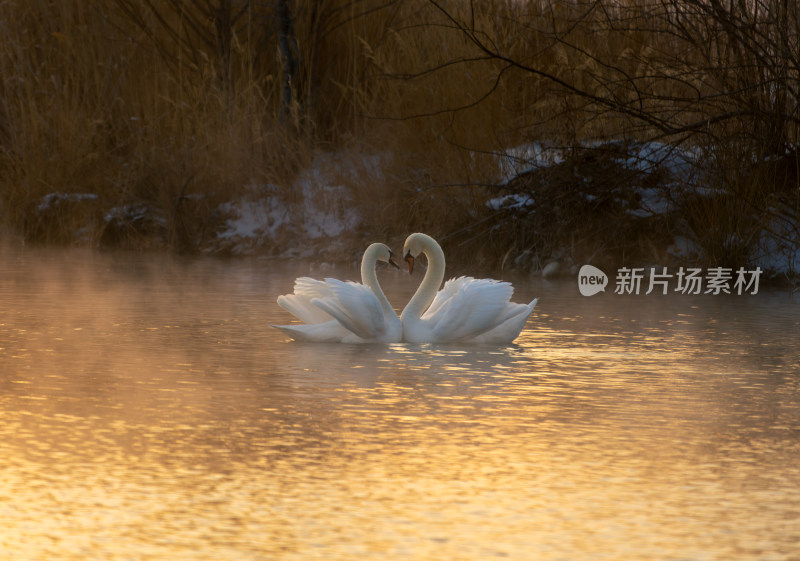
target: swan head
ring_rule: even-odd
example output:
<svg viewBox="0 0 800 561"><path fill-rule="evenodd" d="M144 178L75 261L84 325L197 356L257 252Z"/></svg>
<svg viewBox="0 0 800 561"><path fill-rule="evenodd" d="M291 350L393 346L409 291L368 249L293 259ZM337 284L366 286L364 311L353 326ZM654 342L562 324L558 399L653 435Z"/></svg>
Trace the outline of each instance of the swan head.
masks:
<svg viewBox="0 0 800 561"><path fill-rule="evenodd" d="M382 243L373 243L366 249L365 256L369 255L376 261L385 262L397 269L401 269L393 259L393 254L389 247Z"/></svg>
<svg viewBox="0 0 800 561"><path fill-rule="evenodd" d="M422 233L414 233L408 236L404 244L403 253L404 259L408 265L408 270L409 274L413 273L415 261L419 254L431 250L431 248L440 248L434 239L427 235Z"/></svg>

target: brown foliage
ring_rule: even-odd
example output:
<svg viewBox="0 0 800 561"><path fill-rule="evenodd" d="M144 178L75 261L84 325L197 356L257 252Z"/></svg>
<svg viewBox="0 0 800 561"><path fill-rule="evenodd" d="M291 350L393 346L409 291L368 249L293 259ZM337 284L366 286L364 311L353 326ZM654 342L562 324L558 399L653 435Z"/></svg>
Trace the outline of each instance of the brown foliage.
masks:
<svg viewBox="0 0 800 561"><path fill-rule="evenodd" d="M366 218L363 235L397 240L411 230L426 230L467 253L480 254L481 232L489 231L493 249L484 252L493 264L534 247L543 260L557 245L536 221L517 224L487 212L486 201L497 194L498 156L511 147L539 140L584 153L569 162L595 174L603 160L583 161L589 142L658 140L707 153L705 179L727 193L722 202L702 201L684 217L700 241L726 238L720 233L762 227L778 214L796 217L800 192L792 162L782 164L798 143L799 46L800 20L788 0L721 3L717 0L452 1L448 0L298 0L282 3L290 9L296 44L291 104L285 107L286 64L276 3L241 0L118 0L82 1L10 0L1 13L0 65L4 73L0 93L0 213L7 228L31 239L77 243L161 244L190 251L201 247L224 218L215 210L253 184L291 185L296 172L308 166L317 150L335 150L352 155L354 168L365 153L392 153L380 174L362 174L370 182L351 186L353 203ZM519 179L546 208L583 216L587 240L615 211L600 204L579 206L566 165ZM39 213L46 196L54 193L97 196L93 198L62 198L55 217ZM147 208L151 225L124 216L130 208ZM299 195L286 188L269 191L293 205ZM563 193L544 186L541 178L548 173ZM644 234L625 231L613 235L638 240ZM598 249L589 243L576 250L582 256ZM624 171L602 169L610 179ZM734 224L724 216L741 214ZM636 241L642 249L656 242Z"/></svg>

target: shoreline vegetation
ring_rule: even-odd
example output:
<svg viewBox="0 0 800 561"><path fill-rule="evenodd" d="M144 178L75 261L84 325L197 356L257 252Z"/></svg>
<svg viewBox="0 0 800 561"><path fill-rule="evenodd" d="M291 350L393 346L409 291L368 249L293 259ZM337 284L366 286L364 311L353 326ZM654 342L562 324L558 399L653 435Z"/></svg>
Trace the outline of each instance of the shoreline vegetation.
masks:
<svg viewBox="0 0 800 561"><path fill-rule="evenodd" d="M439 240L457 272L459 261L476 268L540 272L555 262L565 274L588 262L606 270L626 266L762 267L767 278L797 285L800 268L800 18L791 0L722 1L718 0L490 0L479 2L420 0L169 0L7 1L0 12L0 70L0 227L4 237L28 243L224 255L256 255L353 260L371 240L399 247L408 232L424 231Z"/></svg>

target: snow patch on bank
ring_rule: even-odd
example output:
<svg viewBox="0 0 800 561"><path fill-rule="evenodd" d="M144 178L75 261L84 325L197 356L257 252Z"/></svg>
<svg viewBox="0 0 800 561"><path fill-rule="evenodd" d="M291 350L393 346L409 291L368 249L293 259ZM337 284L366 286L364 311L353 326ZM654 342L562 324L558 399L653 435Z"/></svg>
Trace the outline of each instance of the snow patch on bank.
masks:
<svg viewBox="0 0 800 561"><path fill-rule="evenodd" d="M791 276L800 274L800 225L792 220L790 216L786 216L776 213L768 227L763 230L757 242L753 257L754 263L766 271L776 274Z"/></svg>
<svg viewBox="0 0 800 561"><path fill-rule="evenodd" d="M724 191L708 186L710 182L702 169L703 154L700 150L673 146L657 142L633 142L610 141L585 143L577 149L597 150L601 153L620 154L613 159L622 169L637 172L643 180L648 177L658 179L639 185L633 184L630 188L638 197L638 203L626 209L627 214L634 218L643 220L667 216L671 213L680 210L680 202L688 196L707 197L724 195ZM800 224L794 212L776 212L773 221L765 226L753 248L750 261L772 276L784 275L791 277L800 274ZM566 163L575 151L542 142L536 142L509 148L497 157L497 186L510 188L521 175ZM509 193L490 199L486 204L490 209L535 212L536 205L531 194L523 191ZM666 249L668 255L680 260L694 261L703 259L703 249L689 232L682 235L676 234L673 243ZM577 185L591 182L592 178L578 175L575 179ZM590 193L582 194L590 202L596 197ZM576 175L581 173L579 162L574 169Z"/></svg>
<svg viewBox="0 0 800 561"><path fill-rule="evenodd" d="M302 241L334 240L348 232L357 230L363 221L352 199L355 186L376 180L387 156L379 155L357 158L351 155L318 154L308 169L301 171L291 185L283 186L272 184L250 186L240 199L222 205L221 209L228 217L224 228L218 235L219 245L236 254L247 253L264 246L283 247L291 256L302 257L312 255L314 250Z"/></svg>
<svg viewBox="0 0 800 561"><path fill-rule="evenodd" d="M488 207L494 210L509 209L521 209L534 206L535 202L533 198L525 194L510 194L494 198L490 200L486 203Z"/></svg>
<svg viewBox="0 0 800 561"><path fill-rule="evenodd" d="M504 185L518 176L525 173L564 162L566 152L563 148L552 146L542 142L534 142L513 147L506 150L497 157L498 177L497 184Z"/></svg>
<svg viewBox="0 0 800 561"><path fill-rule="evenodd" d="M65 203L80 203L88 201L94 201L98 200L98 195L91 193L73 193L53 192L42 197L41 201L37 208L38 212L44 213Z"/></svg>

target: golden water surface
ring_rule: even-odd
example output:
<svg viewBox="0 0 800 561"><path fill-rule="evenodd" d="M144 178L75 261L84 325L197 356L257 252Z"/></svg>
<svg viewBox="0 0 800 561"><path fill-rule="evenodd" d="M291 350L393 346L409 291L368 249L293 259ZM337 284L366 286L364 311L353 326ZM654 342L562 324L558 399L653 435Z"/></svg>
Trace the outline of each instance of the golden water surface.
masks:
<svg viewBox="0 0 800 561"><path fill-rule="evenodd" d="M540 295L540 303L516 344L505 347L410 345L316 345L292 343L268 324L291 319L274 302L301 275L355 278L357 268L313 269L314 264L265 261L174 260L164 257L5 249L0 270L0 559L19 560L623 560L799 560L800 544L800 303L788 292L763 290L756 296L579 296L573 278L549 285L528 277L513 278L518 302ZM381 270L380 277L390 299L400 309L420 279Z"/></svg>

